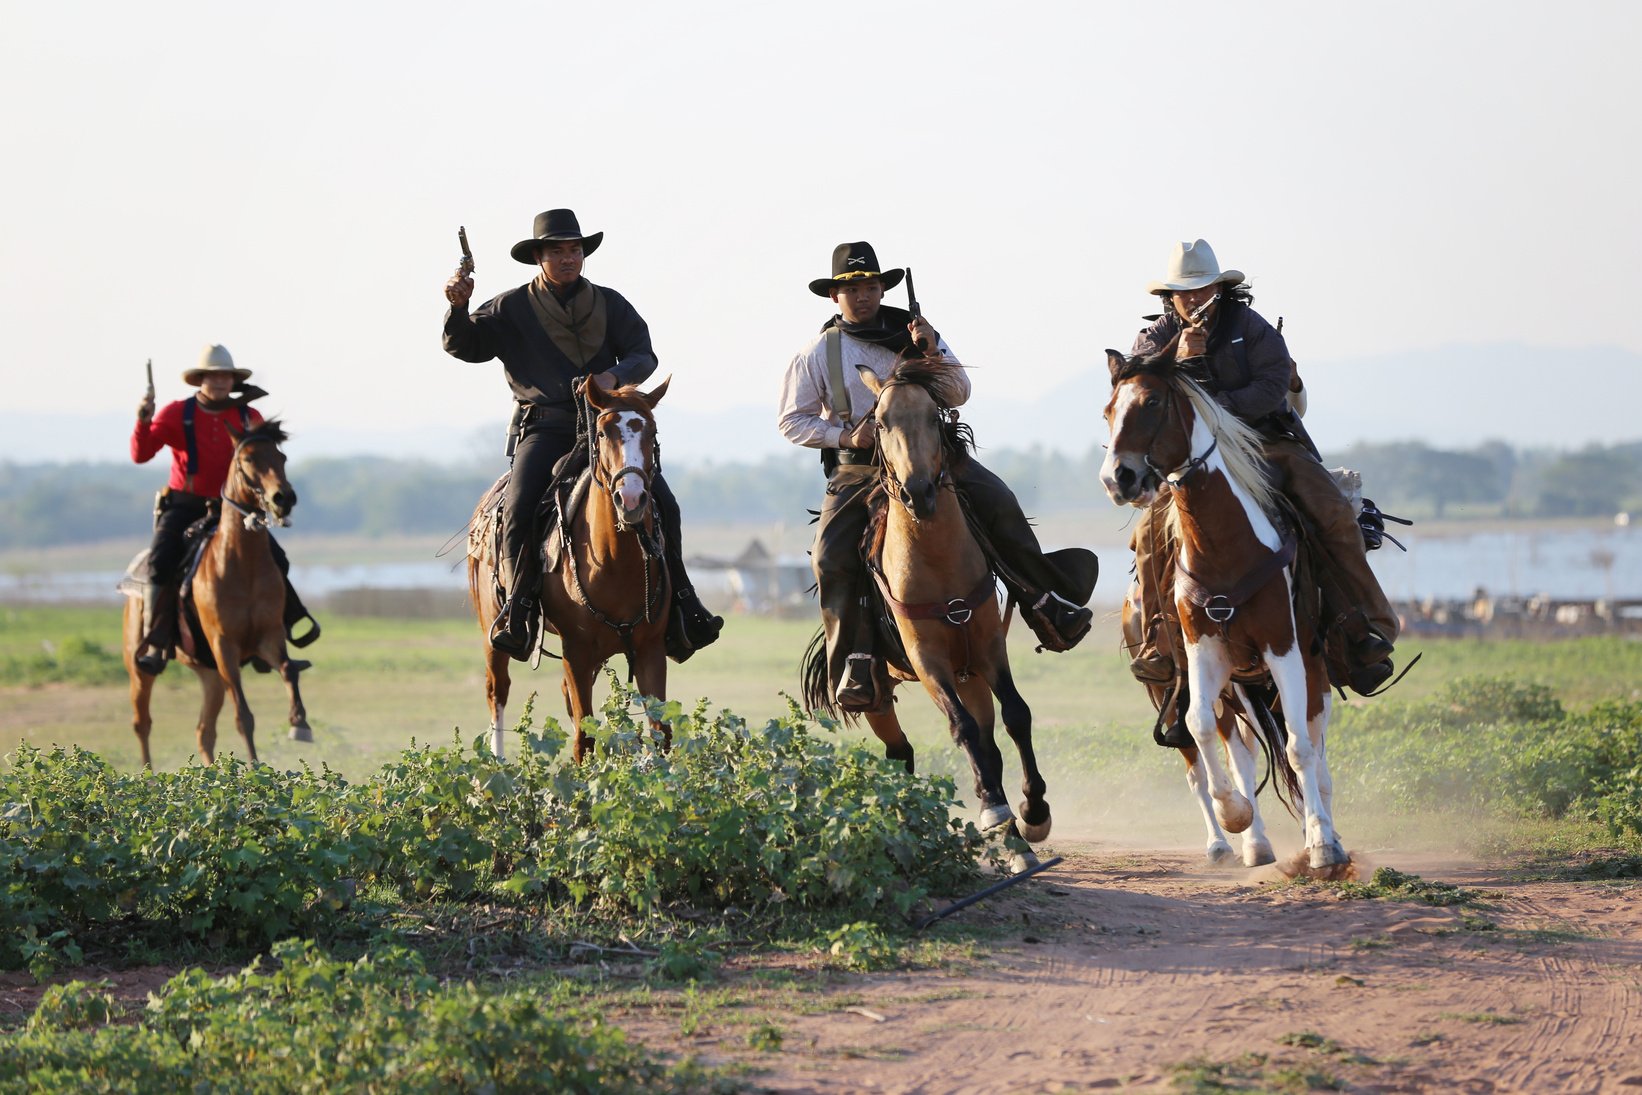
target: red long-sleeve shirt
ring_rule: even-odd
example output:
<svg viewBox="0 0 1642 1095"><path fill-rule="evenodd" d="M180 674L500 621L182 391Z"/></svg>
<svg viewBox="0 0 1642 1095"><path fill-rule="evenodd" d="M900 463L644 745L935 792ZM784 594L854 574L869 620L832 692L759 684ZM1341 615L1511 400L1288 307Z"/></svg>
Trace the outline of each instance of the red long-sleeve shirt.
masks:
<svg viewBox="0 0 1642 1095"><path fill-rule="evenodd" d="M131 436L131 455L135 463L147 463L163 448L169 446L173 451L172 470L167 484L170 488L210 497L218 496L224 487L235 445L226 425L229 420L239 429L241 422L238 407L214 413L196 406L193 422L198 457L196 473L189 477L187 470L187 446L183 422L183 410L188 399L167 404L148 422L138 421ZM247 407L250 423L255 425L264 420L256 409Z"/></svg>

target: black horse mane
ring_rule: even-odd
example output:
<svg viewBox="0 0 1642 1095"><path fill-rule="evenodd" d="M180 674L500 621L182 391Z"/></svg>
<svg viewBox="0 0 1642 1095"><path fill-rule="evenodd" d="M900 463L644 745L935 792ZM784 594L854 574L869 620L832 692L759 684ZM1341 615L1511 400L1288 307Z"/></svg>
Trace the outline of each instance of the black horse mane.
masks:
<svg viewBox="0 0 1642 1095"><path fill-rule="evenodd" d="M1111 369L1112 385L1143 375L1155 376L1166 381L1172 381L1178 377L1192 381L1200 386L1207 386L1209 375L1206 359L1195 359L1186 363L1178 362L1175 355L1175 341L1171 342L1158 352L1148 355L1123 356L1121 363Z"/></svg>
<svg viewBox="0 0 1642 1095"><path fill-rule="evenodd" d="M289 436L279 418L265 420L251 427L242 435L241 444L254 441L271 441L277 445L282 444L288 440Z"/></svg>
<svg viewBox="0 0 1642 1095"><path fill-rule="evenodd" d="M886 382L886 386L905 384L920 387L928 394L942 412L951 412L952 408L941 395L942 391L949 382L950 370L962 367L954 364L929 363L918 359L901 359ZM967 459L976 447L972 428L953 413L943 413L940 417L943 448L948 456L957 459Z"/></svg>

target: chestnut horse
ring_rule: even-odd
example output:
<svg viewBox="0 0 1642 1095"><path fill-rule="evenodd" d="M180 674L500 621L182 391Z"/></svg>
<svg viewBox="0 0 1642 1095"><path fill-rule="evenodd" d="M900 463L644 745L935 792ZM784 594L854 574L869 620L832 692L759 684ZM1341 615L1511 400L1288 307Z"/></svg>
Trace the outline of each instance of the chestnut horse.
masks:
<svg viewBox="0 0 1642 1095"><path fill-rule="evenodd" d="M1172 351L1150 358L1129 358L1108 350L1113 393L1104 413L1113 437L1100 476L1114 503L1150 505L1164 480L1171 485L1176 581L1172 593L1184 640L1189 701L1187 721L1205 777L1215 819L1231 833L1247 831L1256 820L1252 750L1232 748L1238 774L1234 787L1217 742L1217 711L1245 699L1229 688L1234 681L1253 682L1270 676L1288 729L1283 752L1302 799L1305 843L1311 868L1332 868L1349 862L1332 821L1332 783L1326 759L1326 732L1332 704L1326 667L1310 621L1294 610L1293 537L1283 533L1276 491L1267 477L1258 434L1225 411L1175 364ZM1242 737L1232 732L1228 745Z"/></svg>
<svg viewBox="0 0 1642 1095"><path fill-rule="evenodd" d="M1033 844L1048 838L1052 817L1031 740L1031 710L1013 682L1006 649L1006 632L988 559L970 529L948 469L968 457L970 432L938 398L942 367L909 359L882 382L868 367L857 370L877 399L875 408L881 484L886 506L871 567L906 653L906 665L890 665L891 682L918 680L947 720L951 735L969 759L980 804L982 830L1007 826L1009 833ZM1005 726L1021 757L1025 797L1015 817L1002 785L1003 759L995 739L994 695L999 702ZM863 714L891 759L902 760L913 771L913 750L888 699ZM806 660L804 692L808 706L838 714L830 693L824 646L816 642ZM1018 872L1036 861L1021 855L1011 865Z"/></svg>
<svg viewBox="0 0 1642 1095"><path fill-rule="evenodd" d="M202 682L203 698L196 734L199 754L208 764L214 761L218 719L227 690L234 697L236 725L253 763L258 759L254 740L255 720L246 699L240 671L244 664L255 664L259 671L278 670L290 697L289 723L291 740L313 741L298 683L299 673L311 663L288 658L284 622L285 583L270 546L269 525L287 526L298 497L285 474L286 457L279 447L288 437L277 419L265 421L242 433L229 424L236 443L222 497L225 513L204 546L191 582L192 602L209 652L192 652L179 642L176 659L191 668ZM144 767L152 767L149 740L152 723L149 706L155 678L141 670L134 662L143 637L141 596L128 596L124 613L124 659L128 672L136 733ZM188 628L186 606L178 606L178 629Z"/></svg>
<svg viewBox="0 0 1642 1095"><path fill-rule="evenodd" d="M579 762L592 742L581 721L593 714L593 683L598 670L613 656L624 653L640 694L664 700L667 671L665 636L671 599L651 486L658 469L656 424L653 409L666 392L670 379L647 394L630 385L607 391L589 380L582 393L596 417L592 424L593 452L585 501L557 514L558 526L548 532L550 555L540 589L544 631L562 637L562 691L573 730L573 758ZM482 633L488 636L502 605L496 567L503 476L480 501L471 525L468 562L469 588ZM487 684L493 752L504 757L505 711L510 691L510 657L486 644ZM671 733L664 724L653 724L669 745Z"/></svg>

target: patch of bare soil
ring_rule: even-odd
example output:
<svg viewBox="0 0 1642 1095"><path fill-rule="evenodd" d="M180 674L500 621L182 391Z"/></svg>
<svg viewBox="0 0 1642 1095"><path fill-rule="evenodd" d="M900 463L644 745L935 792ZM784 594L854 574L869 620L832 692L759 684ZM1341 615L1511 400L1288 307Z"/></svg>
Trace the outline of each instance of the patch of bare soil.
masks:
<svg viewBox="0 0 1642 1095"><path fill-rule="evenodd" d="M1407 859L1357 865L1361 879L1379 865L1486 892L1479 902L1450 908L1386 899L1347 899L1335 887L1287 885L1278 869L1214 869L1190 852L1113 853L1065 845L1063 865L951 917L998 932L979 961L829 979L814 991L681 1017L681 1010L629 1011L615 1021L652 1049L745 1069L754 1085L775 1092L1047 1092L1119 1089L1530 1092L1642 1091L1642 938L1635 882L1521 881L1505 870ZM740 980L731 970L717 987Z"/></svg>

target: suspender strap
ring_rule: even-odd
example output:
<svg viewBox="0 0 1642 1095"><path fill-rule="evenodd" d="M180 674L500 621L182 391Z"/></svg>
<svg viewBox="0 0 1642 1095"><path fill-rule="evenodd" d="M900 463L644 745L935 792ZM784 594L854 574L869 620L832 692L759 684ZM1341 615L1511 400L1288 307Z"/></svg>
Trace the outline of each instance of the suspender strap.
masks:
<svg viewBox="0 0 1642 1095"><path fill-rule="evenodd" d="M182 417L186 454L186 472L191 482L198 468L198 449L194 423L197 401L196 397L190 397L184 404Z"/></svg>
<svg viewBox="0 0 1642 1095"><path fill-rule="evenodd" d="M841 343L841 331L835 326L827 329L824 335L825 350L829 382L829 396L832 410L836 418L848 429L853 423L849 394L843 370Z"/></svg>
<svg viewBox="0 0 1642 1095"><path fill-rule="evenodd" d="M186 456L186 471L191 489L193 476L197 473L199 458L195 426L195 415L197 407L197 397L191 397L184 402L182 417ZM251 426L248 407L242 403L237 408L241 422L241 430L249 430Z"/></svg>

